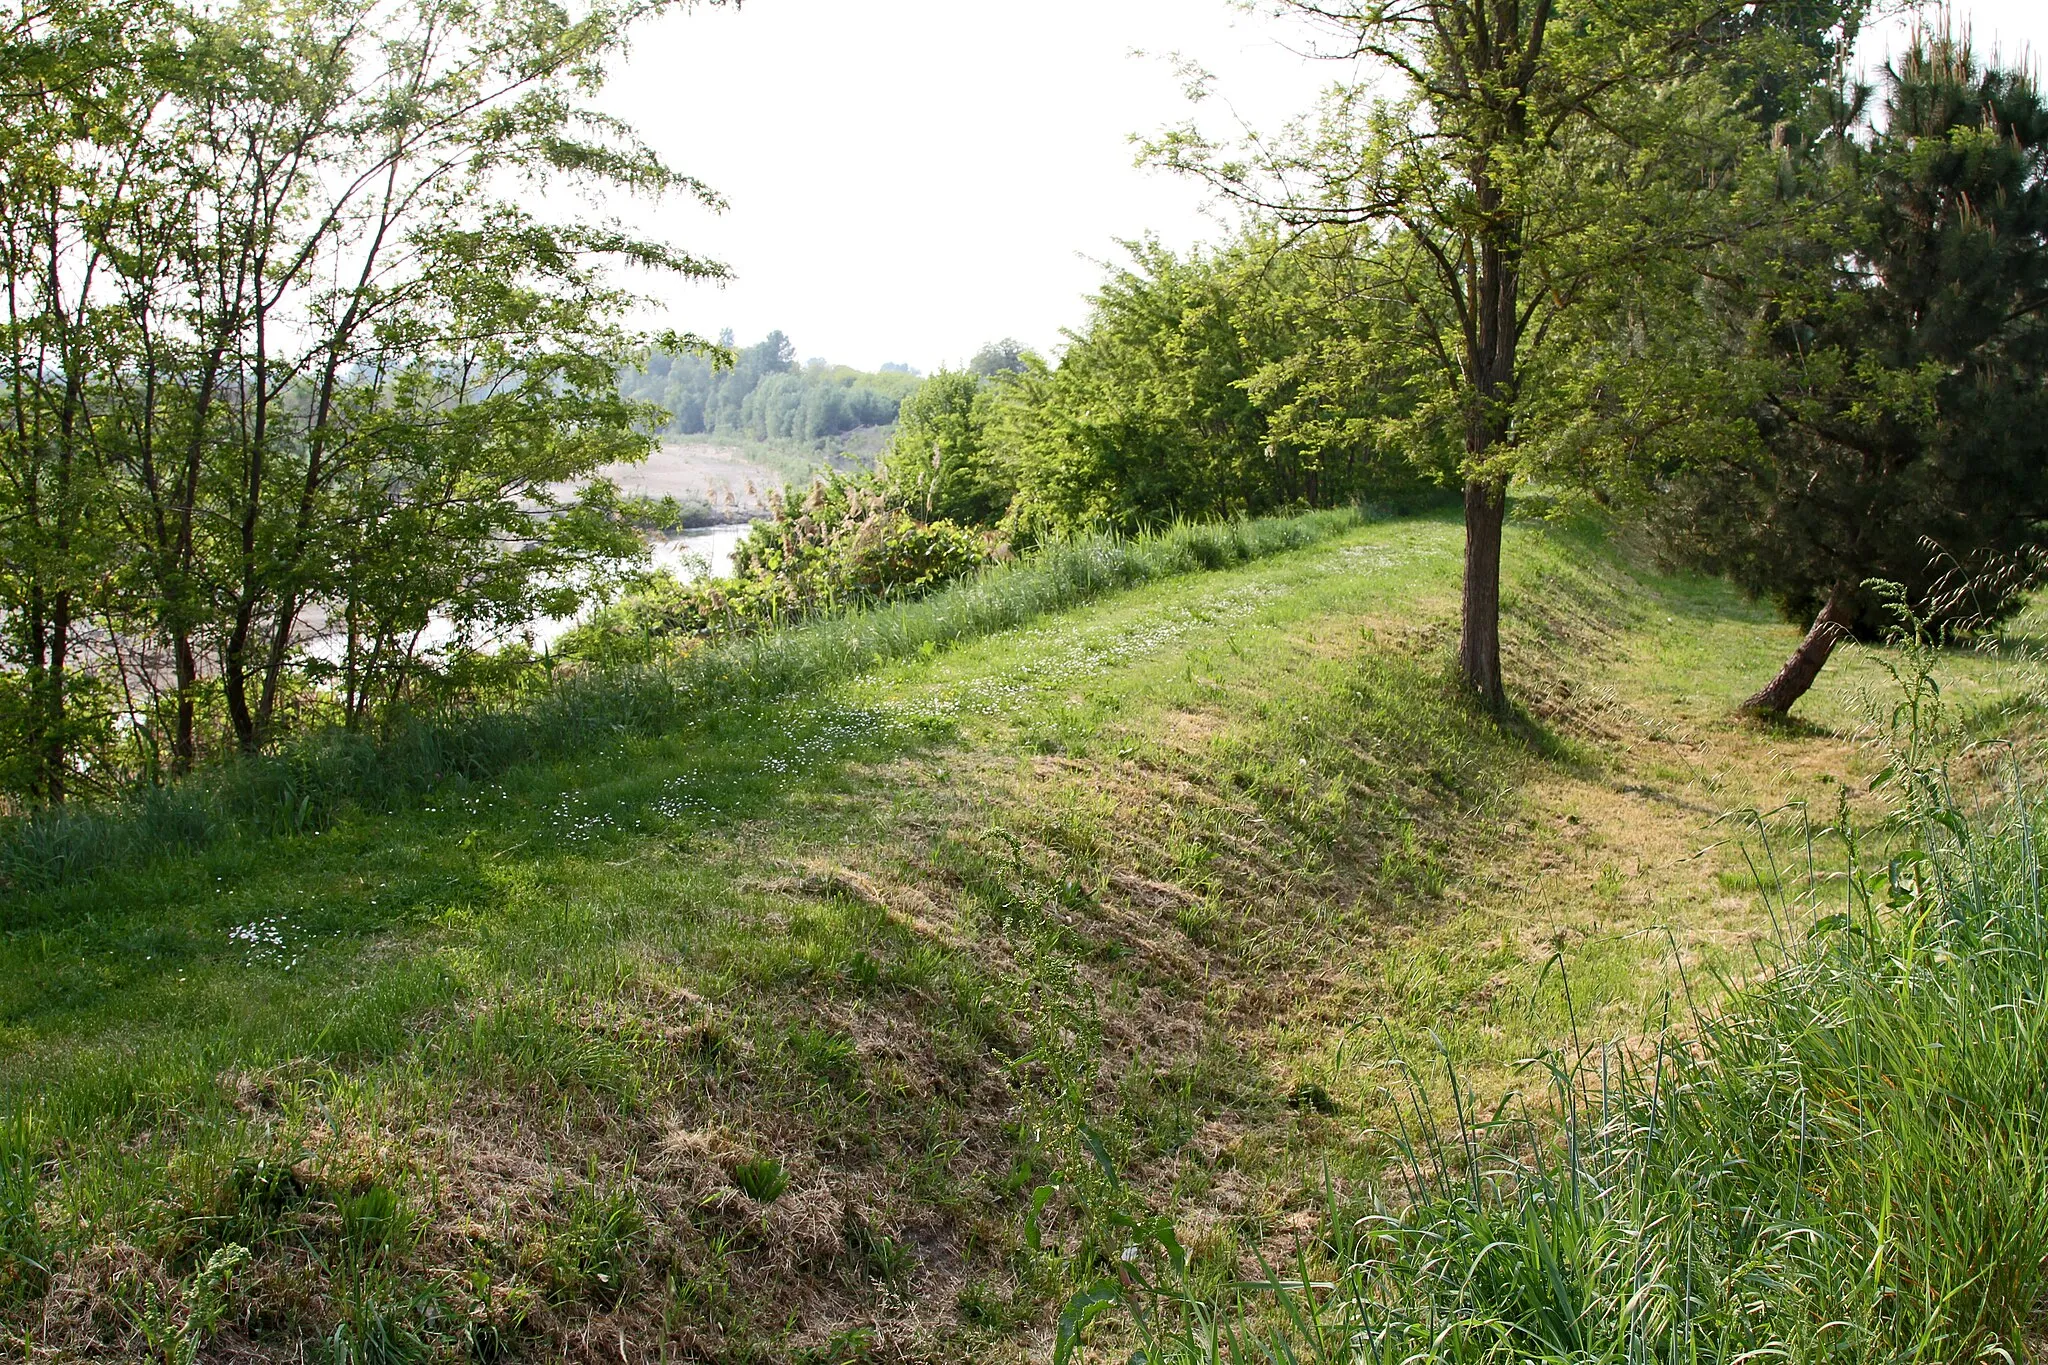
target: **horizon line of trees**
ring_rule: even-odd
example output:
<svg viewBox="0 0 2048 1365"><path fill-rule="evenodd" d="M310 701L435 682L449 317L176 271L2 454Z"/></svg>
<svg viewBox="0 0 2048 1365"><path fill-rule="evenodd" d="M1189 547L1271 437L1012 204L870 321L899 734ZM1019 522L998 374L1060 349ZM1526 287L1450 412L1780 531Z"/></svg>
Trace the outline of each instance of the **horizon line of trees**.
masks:
<svg viewBox="0 0 2048 1365"><path fill-rule="evenodd" d="M728 329L713 348L685 349L652 348L641 365L621 369L620 392L631 401L652 404L668 415L658 430L675 436L718 435L764 442L819 442L860 430L894 424L903 401L916 390L922 378L907 366L888 366L871 373L817 359L798 363L794 344L778 329L750 346L738 347Z"/></svg>

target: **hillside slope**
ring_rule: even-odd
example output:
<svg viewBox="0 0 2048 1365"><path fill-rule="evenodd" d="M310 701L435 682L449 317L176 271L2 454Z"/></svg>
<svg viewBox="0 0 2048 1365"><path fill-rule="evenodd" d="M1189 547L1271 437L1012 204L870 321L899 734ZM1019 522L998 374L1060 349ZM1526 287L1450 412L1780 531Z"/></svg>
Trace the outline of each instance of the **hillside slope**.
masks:
<svg viewBox="0 0 2048 1365"><path fill-rule="evenodd" d="M1527 714L1505 727L1470 713L1440 682L1457 600L1458 526L1427 518L1382 523L1242 568L1177 577L840 683L433 798L405 817L355 815L322 835L230 845L7 905L0 965L0 1317L13 1351L38 1359L429 1359L992 1360L1042 1355L1054 1304L1093 1248L1053 1195L1024 1237L1034 1192L1104 1162L1175 1209L1187 1239L1217 1267L1308 1229L1323 1180L1364 1181L1383 1166L1379 1060L1441 1049L1496 1087L1512 1061L1573 1027L1625 1035L1655 1016L1678 967L1741 969L1766 930L1723 810L1807 800L1825 816L1869 775L1852 741L1855 689L1880 676L1876 650L1831 667L1801 727L1766 730L1730 719L1731 704L1778 663L1797 634L1716 584L1645 574L1594 537L1527 524L1510 529L1509 665ZM1953 658L1949 690L1993 726L2032 675L2008 659Z"/></svg>

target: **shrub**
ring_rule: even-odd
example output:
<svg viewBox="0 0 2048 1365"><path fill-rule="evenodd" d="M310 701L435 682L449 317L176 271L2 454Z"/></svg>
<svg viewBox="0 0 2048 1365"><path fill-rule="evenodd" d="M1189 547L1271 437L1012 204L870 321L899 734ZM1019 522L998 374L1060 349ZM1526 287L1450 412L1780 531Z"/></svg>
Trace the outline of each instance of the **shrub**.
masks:
<svg viewBox="0 0 2048 1365"><path fill-rule="evenodd" d="M999 551L992 537L941 519L919 519L899 504L889 484L875 477L827 473L801 494L787 491L777 520L757 524L735 549L731 576L686 583L660 577L565 638L559 648L569 657L609 664L650 658L667 642L748 633L843 609L921 596L994 560Z"/></svg>

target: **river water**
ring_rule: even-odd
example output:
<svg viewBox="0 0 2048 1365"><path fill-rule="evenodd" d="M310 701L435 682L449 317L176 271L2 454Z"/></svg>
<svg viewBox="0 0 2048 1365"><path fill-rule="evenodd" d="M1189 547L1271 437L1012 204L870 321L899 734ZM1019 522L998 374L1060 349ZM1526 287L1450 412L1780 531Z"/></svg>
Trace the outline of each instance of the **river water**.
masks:
<svg viewBox="0 0 2048 1365"><path fill-rule="evenodd" d="M649 546L651 567L667 570L686 583L700 578L730 576L733 551L751 528L747 523L688 531L678 536L652 539ZM535 650L549 647L580 622L582 615L559 617L539 617L492 640L479 643L487 651L512 643L529 643ZM300 647L308 654L338 665L344 657L345 641L339 634L327 632L323 615L311 611L302 625L304 636ZM423 652L450 644L456 633L453 623L436 614L420 636L415 648Z"/></svg>
<svg viewBox="0 0 2048 1365"><path fill-rule="evenodd" d="M668 569L686 582L701 576L722 577L730 575L733 550L751 528L747 523L688 531L677 537L654 540L650 546L654 567ZM703 561L701 568L696 561Z"/></svg>
<svg viewBox="0 0 2048 1365"><path fill-rule="evenodd" d="M731 572L733 551L751 528L746 523L687 531L675 537L653 539L650 544L650 557L653 568L665 569L686 583L702 577L727 577ZM550 645L578 623L579 617L537 618L529 627L534 649Z"/></svg>

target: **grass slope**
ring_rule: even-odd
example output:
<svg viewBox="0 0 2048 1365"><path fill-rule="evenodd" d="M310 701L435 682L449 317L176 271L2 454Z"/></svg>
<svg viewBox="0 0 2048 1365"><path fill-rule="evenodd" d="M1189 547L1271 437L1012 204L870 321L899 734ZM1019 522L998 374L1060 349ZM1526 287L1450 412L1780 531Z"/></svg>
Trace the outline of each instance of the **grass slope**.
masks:
<svg viewBox="0 0 2048 1365"><path fill-rule="evenodd" d="M223 842L11 900L0 916L0 1324L27 1358L998 1360L1043 1352L1054 1307L1100 1256L1063 1196L1031 1192L1082 1180L1096 1153L1172 1210L1211 1275L1310 1226L1326 1180L1369 1182L1389 1161L1372 1061L1437 1048L1497 1087L1515 1060L1576 1025L1619 1035L1650 1027L1679 966L1739 969L1766 931L1752 882L1714 813L1750 803L1835 802L1863 785L1851 694L1883 661L1868 650L1831 669L1799 728L1735 724L1729 706L1779 663L1795 634L1717 585L1641 573L1593 538L1528 524L1511 529L1510 664L1528 714L1507 727L1471 715L1440 682L1456 604L1458 526L1429 518L1370 525L1248 565L1163 578L1004 630L935 632L862 670L818 669L787 693L726 700L655 735L630 732L487 782L448 781L399 814L345 813L321 834ZM2032 682L2023 665L1972 655L1950 661L1950 688L1992 728ZM1546 965L1565 951L1572 1008Z"/></svg>

